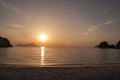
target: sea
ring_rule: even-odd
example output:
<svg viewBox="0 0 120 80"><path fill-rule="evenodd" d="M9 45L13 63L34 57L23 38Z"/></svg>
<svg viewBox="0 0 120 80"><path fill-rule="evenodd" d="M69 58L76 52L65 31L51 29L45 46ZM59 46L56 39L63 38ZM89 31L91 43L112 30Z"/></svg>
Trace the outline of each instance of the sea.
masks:
<svg viewBox="0 0 120 80"><path fill-rule="evenodd" d="M120 49L107 49L91 48L72 48L74 47L70 48L62 47L58 48L54 47L14 47L12 48L0 48L0 65L6 65L23 66L36 66L40 67L47 66L76 66L90 64L90 65L95 64L119 64L120 62Z"/></svg>

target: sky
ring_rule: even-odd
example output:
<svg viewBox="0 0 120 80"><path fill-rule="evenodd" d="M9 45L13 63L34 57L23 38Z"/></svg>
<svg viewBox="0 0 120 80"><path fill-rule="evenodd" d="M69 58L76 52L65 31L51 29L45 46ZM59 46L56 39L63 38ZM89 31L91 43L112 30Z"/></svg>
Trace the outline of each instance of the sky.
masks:
<svg viewBox="0 0 120 80"><path fill-rule="evenodd" d="M0 35L9 39L13 45L14 45L22 43L35 43L39 44L41 40L38 40L38 36L42 33L43 33L47 34L48 38L47 42L46 40L46 45L53 46L73 46L88 47L97 45L100 41L107 41L110 43L115 43L119 41L120 39L119 35L120 33L120 0L0 0Z"/></svg>

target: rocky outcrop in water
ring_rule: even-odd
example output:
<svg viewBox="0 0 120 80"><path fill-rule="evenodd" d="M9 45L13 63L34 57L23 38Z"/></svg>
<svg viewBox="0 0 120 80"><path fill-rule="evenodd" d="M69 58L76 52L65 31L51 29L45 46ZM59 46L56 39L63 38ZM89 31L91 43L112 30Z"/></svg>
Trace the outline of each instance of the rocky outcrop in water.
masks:
<svg viewBox="0 0 120 80"><path fill-rule="evenodd" d="M111 46L105 41L101 42L98 46L95 47L102 48L109 48Z"/></svg>
<svg viewBox="0 0 120 80"><path fill-rule="evenodd" d="M110 45L109 46L108 42L104 41L102 42L98 45L94 47L104 49L108 48L119 49L120 49L120 40L115 46L114 44Z"/></svg>
<svg viewBox="0 0 120 80"><path fill-rule="evenodd" d="M0 36L0 48L5 47L13 47L10 42L7 38L4 38Z"/></svg>
<svg viewBox="0 0 120 80"><path fill-rule="evenodd" d="M116 44L116 48L119 49L120 49L120 41Z"/></svg>

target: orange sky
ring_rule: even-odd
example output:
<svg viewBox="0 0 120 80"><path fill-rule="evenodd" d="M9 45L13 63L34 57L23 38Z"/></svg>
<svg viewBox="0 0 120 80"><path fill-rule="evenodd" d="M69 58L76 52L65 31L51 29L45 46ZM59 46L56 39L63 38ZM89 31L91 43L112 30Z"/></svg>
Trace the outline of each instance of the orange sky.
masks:
<svg viewBox="0 0 120 80"><path fill-rule="evenodd" d="M120 18L119 13L120 15L119 5L120 7L119 0L113 0L109 4L107 0L102 1L102 0L74 0L0 0L0 35L9 39L13 45L14 45L22 43L34 43L41 44L40 40L38 40L38 36L43 32L47 34L48 35L48 39L45 44L45 45L52 46L74 46L87 47L92 46L92 47L99 43L101 41L107 41L111 43L113 43L117 42L120 38L119 39L120 29L119 25L120 26L119 22Z"/></svg>

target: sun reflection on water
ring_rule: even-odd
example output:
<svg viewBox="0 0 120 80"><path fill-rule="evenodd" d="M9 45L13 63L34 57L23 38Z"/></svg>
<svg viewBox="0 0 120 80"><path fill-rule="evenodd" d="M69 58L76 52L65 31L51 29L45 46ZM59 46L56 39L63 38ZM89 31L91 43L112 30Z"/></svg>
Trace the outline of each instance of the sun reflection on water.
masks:
<svg viewBox="0 0 120 80"><path fill-rule="evenodd" d="M41 65L42 65L46 64L44 63L45 51L45 47L41 47L41 58L40 62L41 60Z"/></svg>

